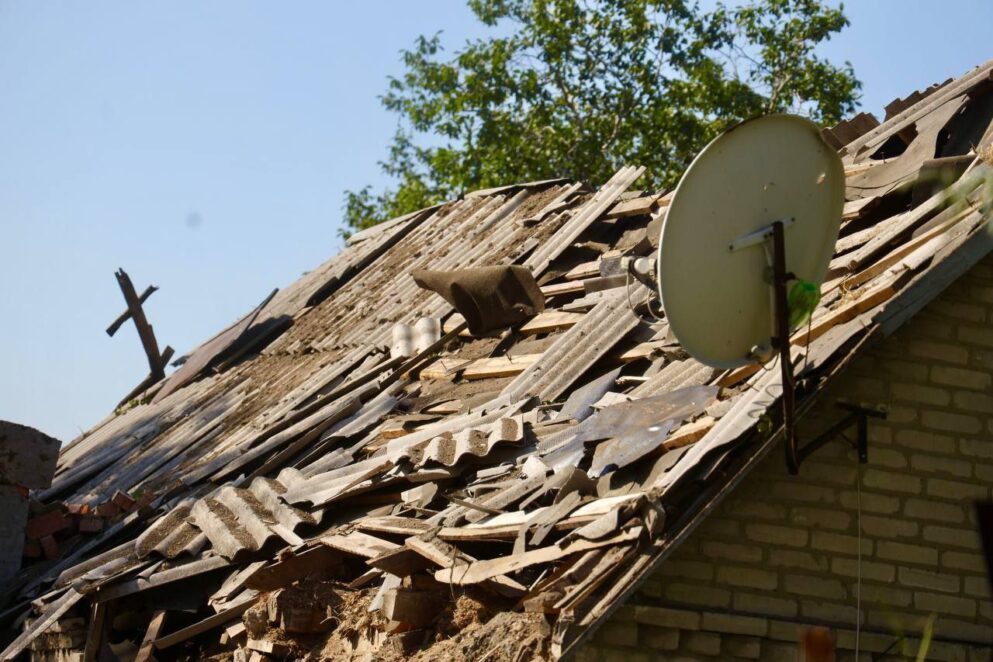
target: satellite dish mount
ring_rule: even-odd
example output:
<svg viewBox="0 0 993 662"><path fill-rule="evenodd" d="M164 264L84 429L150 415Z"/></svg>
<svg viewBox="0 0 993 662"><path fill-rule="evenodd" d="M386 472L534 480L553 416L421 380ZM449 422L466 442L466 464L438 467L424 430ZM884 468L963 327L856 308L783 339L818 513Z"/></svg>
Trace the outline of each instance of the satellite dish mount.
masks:
<svg viewBox="0 0 993 662"><path fill-rule="evenodd" d="M656 265L659 293L671 330L685 350L704 364L725 370L768 361L778 353L782 380L783 427L787 469L794 475L805 457L852 424L857 424L859 460L866 461L867 418L885 415L878 409L848 406L848 416L802 448L798 447L796 430L797 408L790 339L791 329L812 314L837 241L844 201L845 180L843 167L836 151L824 142L818 127L807 119L791 115L770 115L741 123L714 139L694 160L682 178L665 213Z"/></svg>
<svg viewBox="0 0 993 662"><path fill-rule="evenodd" d="M798 473L799 461L795 427L795 395L790 348L790 338L787 284L797 277L791 272L787 271L786 260L785 229L795 223L795 217L786 217L735 239L728 248L733 252L760 245L764 248L771 273L767 271L766 278L771 288L772 300L772 324L771 349L778 352L783 386L783 419L787 468L792 475ZM753 351L755 360L761 360L764 348L756 347Z"/></svg>

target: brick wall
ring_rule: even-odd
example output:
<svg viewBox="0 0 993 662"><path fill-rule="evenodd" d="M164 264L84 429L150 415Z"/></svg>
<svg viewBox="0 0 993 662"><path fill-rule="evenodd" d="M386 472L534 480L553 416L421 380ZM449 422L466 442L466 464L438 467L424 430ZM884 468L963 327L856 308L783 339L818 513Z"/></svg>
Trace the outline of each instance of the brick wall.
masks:
<svg viewBox="0 0 993 662"><path fill-rule="evenodd" d="M888 404L889 420L870 422L869 463L860 467L853 452L838 441L826 445L804 463L798 477L788 476L780 448L771 453L614 616L579 653L579 660L730 659L794 660L800 624L823 624L832 627L841 659L853 659L859 541L858 506L861 497L862 653L879 652L892 645L896 629L915 634L929 614L936 614L935 636L928 660L989 660L993 638L993 612L972 502L993 496L993 258L987 257L898 332L861 356L799 427L801 439L813 437L839 416L832 404L840 397Z"/></svg>

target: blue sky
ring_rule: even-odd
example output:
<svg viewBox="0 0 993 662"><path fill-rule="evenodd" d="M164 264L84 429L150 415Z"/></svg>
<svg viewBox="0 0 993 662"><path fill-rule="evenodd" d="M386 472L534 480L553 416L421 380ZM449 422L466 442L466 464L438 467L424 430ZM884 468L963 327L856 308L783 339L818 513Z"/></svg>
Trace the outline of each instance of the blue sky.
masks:
<svg viewBox="0 0 993 662"><path fill-rule="evenodd" d="M385 183L376 163L384 157L396 121L378 105L388 75L402 72L398 52L420 35L442 30L448 47L485 33L461 1L268 2L258 1L146 2L0 0L0 417L32 425L67 441L102 417L148 372L139 341L130 323L112 339L102 331L124 306L112 272L125 267L140 290L152 282L161 288L145 306L161 345L171 344L180 355L258 303L274 286L284 286L337 250L343 191ZM962 72L993 56L989 38L993 7L990 1L859 0L845 5L853 25L821 50L833 60L850 60L864 84L863 108L877 113L892 98Z"/></svg>

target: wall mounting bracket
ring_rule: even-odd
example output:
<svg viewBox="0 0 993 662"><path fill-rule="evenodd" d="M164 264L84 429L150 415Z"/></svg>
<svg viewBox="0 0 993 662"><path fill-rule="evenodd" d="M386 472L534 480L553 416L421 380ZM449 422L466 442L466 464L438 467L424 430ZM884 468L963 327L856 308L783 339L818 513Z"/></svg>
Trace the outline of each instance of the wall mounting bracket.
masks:
<svg viewBox="0 0 993 662"><path fill-rule="evenodd" d="M866 464L868 460L868 418L885 419L887 415L885 406L861 404L855 404L843 401L838 401L836 406L846 412L841 419L815 438L796 451L797 468L808 457L822 446L839 436L852 445L857 452L860 464ZM856 439L852 441L842 435L851 425L856 425L857 433Z"/></svg>

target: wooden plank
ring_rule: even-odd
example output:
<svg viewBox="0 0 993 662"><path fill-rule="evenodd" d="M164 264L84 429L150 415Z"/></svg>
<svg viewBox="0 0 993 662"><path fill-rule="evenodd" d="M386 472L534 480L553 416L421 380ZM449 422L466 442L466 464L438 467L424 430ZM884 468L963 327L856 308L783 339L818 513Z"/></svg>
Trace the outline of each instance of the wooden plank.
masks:
<svg viewBox="0 0 993 662"><path fill-rule="evenodd" d="M843 281L842 287L846 289L852 289L878 276L901 261L906 256L935 237L948 230L972 213L974 209L971 205L955 213L950 219L906 242L876 262L860 272L851 276Z"/></svg>
<svg viewBox="0 0 993 662"><path fill-rule="evenodd" d="M639 343L623 351L615 356L616 360L625 363L629 363L638 360L651 358L657 355L663 346L670 344L668 341L651 341Z"/></svg>
<svg viewBox="0 0 993 662"><path fill-rule="evenodd" d="M128 275L122 268L114 273L128 307L127 315L133 320L136 327L148 360L150 371L150 376L157 381L165 376L163 359L159 351L152 326L147 321L138 296Z"/></svg>
<svg viewBox="0 0 993 662"><path fill-rule="evenodd" d="M250 588L262 591L269 591L287 586L296 581L340 564L342 557L340 552L325 545L319 545L298 553L286 555L276 562L263 565L254 569L252 573L243 579L243 584Z"/></svg>
<svg viewBox="0 0 993 662"><path fill-rule="evenodd" d="M842 218L843 222L851 221L861 217L863 213L874 207L881 198L878 196L868 196L870 197L861 198L844 203Z"/></svg>
<svg viewBox="0 0 993 662"><path fill-rule="evenodd" d="M917 277L902 295L883 309L874 320L882 327L883 334L889 335L959 277L970 269L993 249L993 234L982 226L971 234L955 238L951 243L940 250L934 265Z"/></svg>
<svg viewBox="0 0 993 662"><path fill-rule="evenodd" d="M835 245L835 255L860 247L865 244L882 231L880 224L876 224L859 231L850 234L844 237L839 238ZM838 257L839 263L843 264L845 259Z"/></svg>
<svg viewBox="0 0 993 662"><path fill-rule="evenodd" d="M608 579L612 576L613 572L624 564L633 552L635 548L631 546L618 546L605 551L592 568L588 569L585 575L575 577L571 586L566 587L561 598L553 604L553 610L557 612L567 609L572 609L587 598Z"/></svg>
<svg viewBox="0 0 993 662"><path fill-rule="evenodd" d="M541 512L533 515L522 527L533 528L533 532L529 542L533 546L541 545L547 535L579 505L582 499L580 492L570 492L559 501Z"/></svg>
<svg viewBox="0 0 993 662"><path fill-rule="evenodd" d="M338 534L321 537L317 540L326 545L337 550L366 558L372 558L377 557L387 552L398 549L401 545L357 531L346 534Z"/></svg>
<svg viewBox="0 0 993 662"><path fill-rule="evenodd" d="M127 320L131 318L131 314L130 310L126 310L116 319L110 324L106 330L108 336L113 337L117 331ZM154 285L149 285L146 289L138 298L138 304L142 306L152 294L159 289Z"/></svg>
<svg viewBox="0 0 993 662"><path fill-rule="evenodd" d="M846 178L859 174L875 166L879 166L894 160L895 158L876 160L853 164L846 164L844 167L844 173Z"/></svg>
<svg viewBox="0 0 993 662"><path fill-rule="evenodd" d="M349 589L356 590L364 587L373 581L383 576L384 573L381 570L373 568L363 573L346 585Z"/></svg>
<svg viewBox="0 0 993 662"><path fill-rule="evenodd" d="M359 530L401 535L413 535L432 530L433 526L422 520L400 516L380 516L378 517L367 517L355 522L356 526Z"/></svg>
<svg viewBox="0 0 993 662"><path fill-rule="evenodd" d="M590 572L604 556L622 548L615 547L607 550L591 550L582 554L572 562L565 562L530 587L530 592L522 601L525 611L533 613L558 613L552 606L563 597L565 590L590 576Z"/></svg>
<svg viewBox="0 0 993 662"><path fill-rule="evenodd" d="M453 313L447 317L442 326L442 331L446 334L455 332L457 329L459 337L472 337L471 333L466 326L466 328L459 329L460 326L466 324L464 317L458 313Z"/></svg>
<svg viewBox="0 0 993 662"><path fill-rule="evenodd" d="M831 279L824 281L821 286L821 293L822 299L829 293L836 289L843 281L846 276L838 276Z"/></svg>
<svg viewBox="0 0 993 662"><path fill-rule="evenodd" d="M444 415L455 414L462 410L462 401L457 399L454 400L449 400L438 403L425 408L424 413Z"/></svg>
<svg viewBox="0 0 993 662"><path fill-rule="evenodd" d="M456 356L450 356L441 358L428 365L420 371L418 377L421 379L448 379L462 368L472 364L472 360L462 359Z"/></svg>
<svg viewBox="0 0 993 662"><path fill-rule="evenodd" d="M511 486L489 494L477 500L477 504L491 509L502 509L515 503L542 487L545 481L545 476L541 474L535 474L523 480L516 481ZM488 515L477 510L465 514L465 519L471 522L480 520Z"/></svg>
<svg viewBox="0 0 993 662"><path fill-rule="evenodd" d="M487 506L475 503L467 500L449 496L448 499L453 503L460 506L486 514L495 515L505 514L505 511L495 508L491 508Z"/></svg>
<svg viewBox="0 0 993 662"><path fill-rule="evenodd" d="M601 618L614 608L621 593L625 592L634 580L641 575L645 567L647 567L653 558L651 553L630 549L631 556L638 555L632 561L628 555L619 565L620 574L609 573L614 576L604 595L597 592L589 592L579 600L563 611L567 614L574 615L578 612L585 612L580 621L583 625L588 627L596 620ZM595 600L594 604L588 607L584 604L590 600Z"/></svg>
<svg viewBox="0 0 993 662"><path fill-rule="evenodd" d="M458 527L443 527L438 533L438 537L445 540L464 541L495 539L511 539L516 536L521 526L534 517L538 517L553 506L539 508L529 512L521 510L506 513L478 523L472 523ZM640 492L597 499L578 507L566 516L556 521L555 528L559 530L579 527L593 521L616 507L642 496Z"/></svg>
<svg viewBox="0 0 993 662"><path fill-rule="evenodd" d="M686 446L696 442L704 436L716 423L715 419L709 416L704 416L696 421L682 426L672 434L663 442L662 447L667 450L672 450Z"/></svg>
<svg viewBox="0 0 993 662"><path fill-rule="evenodd" d="M224 632L229 641L245 635L247 628L241 620L225 627Z"/></svg>
<svg viewBox="0 0 993 662"><path fill-rule="evenodd" d="M791 345L805 347L835 326L850 321L860 314L883 303L894 295L900 288L907 277L907 272L905 271L884 279L879 283L856 294L857 298L851 299L823 315L814 318L809 326L804 326L791 337ZM716 384L723 388L730 388L758 373L763 366L757 363L753 363L729 371L720 377Z"/></svg>
<svg viewBox="0 0 993 662"><path fill-rule="evenodd" d="M96 662L100 652L100 648L105 639L105 627L108 609L107 603L94 603L91 608L91 612L86 643L83 656L84 662Z"/></svg>
<svg viewBox="0 0 993 662"><path fill-rule="evenodd" d="M547 299L557 295L577 293L585 292L584 280L578 280L560 283L542 286L540 289Z"/></svg>
<svg viewBox="0 0 993 662"><path fill-rule="evenodd" d="M734 369L730 370L723 375L714 383L722 388L730 388L754 375L764 369L779 372L778 367L773 363L775 357L765 364L753 363ZM804 326L802 330L796 333L791 340L791 345L795 346L791 350L794 367L799 358L803 355L803 350L799 348L801 344L798 340L801 333L805 335L808 327Z"/></svg>
<svg viewBox="0 0 993 662"><path fill-rule="evenodd" d="M422 571L429 567L430 563L424 556L414 550L407 547L402 547L372 558L367 561L370 566L399 577L406 577Z"/></svg>
<svg viewBox="0 0 993 662"><path fill-rule="evenodd" d="M459 560L467 560L472 558L462 552L453 546L436 538L425 535L408 537L404 542L405 547L414 551L438 566L447 567Z"/></svg>
<svg viewBox="0 0 993 662"><path fill-rule="evenodd" d="M256 602L257 596L253 594L238 599L229 607L198 622L167 635L160 637L153 642L156 650L163 650L192 638L239 617Z"/></svg>
<svg viewBox="0 0 993 662"><path fill-rule="evenodd" d="M569 281L578 280L598 276L600 273L600 260L594 260L587 262L581 263L577 265L564 274L563 278Z"/></svg>
<svg viewBox="0 0 993 662"><path fill-rule="evenodd" d="M982 186L991 171L991 167L981 163L949 187L935 194L925 202L910 211L887 220L882 231L863 246L855 251L838 259L850 270L858 268L903 233L910 231L936 212L940 212L964 199L977 188Z"/></svg>
<svg viewBox="0 0 993 662"><path fill-rule="evenodd" d="M60 598L48 606L48 610L21 633L18 637L14 639L0 655L0 659L4 662L12 662L39 636L51 627L57 620L77 603L84 595L73 588L69 588Z"/></svg>
<svg viewBox="0 0 993 662"><path fill-rule="evenodd" d="M404 543L405 547L413 550L431 562L443 568L452 568L456 562L472 563L477 560L453 546L437 538L426 535L407 538ZM494 589L506 594L519 595L526 593L527 589L517 581L505 576L495 576L488 579L488 584Z"/></svg>
<svg viewBox="0 0 993 662"><path fill-rule="evenodd" d="M656 210L658 206L659 193L650 195L619 201L606 211L603 218L608 219L623 218L625 217L650 214Z"/></svg>
<svg viewBox="0 0 993 662"><path fill-rule="evenodd" d="M519 331L523 336L528 336L558 331L570 328L581 320L585 314L552 310L543 312L537 315L520 327Z"/></svg>
<svg viewBox="0 0 993 662"><path fill-rule="evenodd" d="M143 639L133 662L154 662L155 659L153 655L155 647L155 642L159 637L165 623L167 612L164 610L156 610L150 621Z"/></svg>
<svg viewBox="0 0 993 662"><path fill-rule="evenodd" d="M474 361L465 368L462 373L463 378L467 380L475 380L499 377L517 376L541 358L542 354L526 354L513 357L507 356L485 358Z"/></svg>
<svg viewBox="0 0 993 662"><path fill-rule="evenodd" d="M256 573L261 568L266 565L266 561L256 561L231 573L218 590L208 598L208 602L212 607L216 604L225 602L233 595L241 591L246 584L246 581Z"/></svg>
<svg viewBox="0 0 993 662"><path fill-rule="evenodd" d="M404 436L413 432L420 426L436 422L441 417L425 414L402 414L384 422L378 430L378 438L388 440Z"/></svg>
<svg viewBox="0 0 993 662"><path fill-rule="evenodd" d="M437 581L457 585L475 584L489 579L541 563L549 563L573 554L603 547L621 544L635 540L642 534L642 527L636 526L609 537L598 540L577 539L564 545L552 545L510 556L458 565L436 571L434 575Z"/></svg>
<svg viewBox="0 0 993 662"><path fill-rule="evenodd" d="M792 341L796 345L805 346L825 333L836 325L852 320L858 315L881 304L893 296L899 289L906 277L908 272L904 272L885 279L862 293L856 298L842 305L819 318L812 321L809 328L802 329L795 334Z"/></svg>

